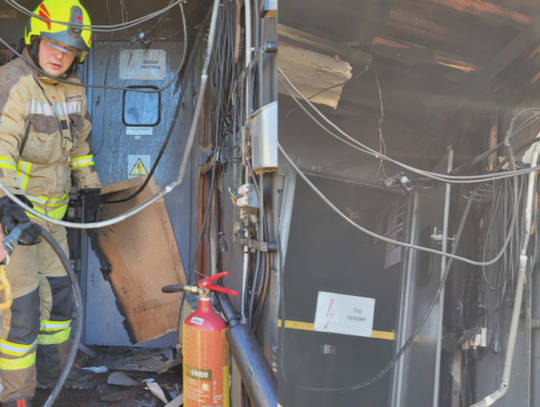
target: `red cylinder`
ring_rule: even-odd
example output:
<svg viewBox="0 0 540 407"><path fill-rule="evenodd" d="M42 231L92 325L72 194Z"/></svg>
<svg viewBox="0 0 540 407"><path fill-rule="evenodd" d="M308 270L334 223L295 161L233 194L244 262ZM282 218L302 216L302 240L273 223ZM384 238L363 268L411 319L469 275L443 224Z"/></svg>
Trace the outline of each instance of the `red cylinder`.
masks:
<svg viewBox="0 0 540 407"><path fill-rule="evenodd" d="M184 324L183 331L184 383L184 407L230 407L230 363L229 348L225 335L227 326L224 320L213 310L211 298L200 298L200 308L187 318Z"/></svg>

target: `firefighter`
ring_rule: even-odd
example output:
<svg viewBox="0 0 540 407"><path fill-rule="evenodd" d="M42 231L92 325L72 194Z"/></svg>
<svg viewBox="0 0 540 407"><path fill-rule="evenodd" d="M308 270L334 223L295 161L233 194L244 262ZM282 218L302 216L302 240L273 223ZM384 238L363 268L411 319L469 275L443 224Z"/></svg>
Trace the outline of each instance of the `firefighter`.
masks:
<svg viewBox="0 0 540 407"><path fill-rule="evenodd" d="M85 222L97 221L101 200L101 184L95 166L89 138L91 127L88 114L85 88L60 82L41 73L23 59L29 60L53 77L80 84L77 74L78 65L88 53L92 44L92 32L60 23L91 25L90 16L78 0L44 0L34 13L48 20L30 17L25 30L25 47L22 58L18 58L0 68L0 179L10 191L37 211L55 219L62 219L67 212L72 179L85 199ZM69 255L66 228L42 221L26 212L1 193L0 198L0 222L6 234L19 223L31 221L36 223L23 236L8 266L8 278L12 285L14 299L12 308L4 313L0 344L0 378L4 387L1 397L3 407L29 407L36 388L52 388L63 370L71 347L70 337L74 298L70 281L61 262L48 244L41 241L39 224L48 228ZM96 382L95 374L72 366L65 385L71 388L84 389L93 387Z"/></svg>

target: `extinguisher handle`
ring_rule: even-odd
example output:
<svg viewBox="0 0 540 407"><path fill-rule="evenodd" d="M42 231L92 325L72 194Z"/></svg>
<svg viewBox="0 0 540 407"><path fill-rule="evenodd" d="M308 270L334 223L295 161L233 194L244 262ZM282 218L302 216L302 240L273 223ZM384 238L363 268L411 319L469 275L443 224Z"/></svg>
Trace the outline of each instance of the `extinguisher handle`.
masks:
<svg viewBox="0 0 540 407"><path fill-rule="evenodd" d="M225 271L205 279L199 282L199 287L203 287L210 290L224 293L229 294L234 296L238 296L239 294L238 292L230 289L212 284L216 281L232 273L229 271Z"/></svg>
<svg viewBox="0 0 540 407"><path fill-rule="evenodd" d="M220 273L219 273L200 281L199 284L200 287L205 287L209 284L214 282L224 277L225 276L229 275L232 273L229 271L225 271Z"/></svg>
<svg viewBox="0 0 540 407"><path fill-rule="evenodd" d="M216 291L231 295L235 296L239 296L239 292L238 292L234 290L212 284L209 284L204 287L213 291Z"/></svg>

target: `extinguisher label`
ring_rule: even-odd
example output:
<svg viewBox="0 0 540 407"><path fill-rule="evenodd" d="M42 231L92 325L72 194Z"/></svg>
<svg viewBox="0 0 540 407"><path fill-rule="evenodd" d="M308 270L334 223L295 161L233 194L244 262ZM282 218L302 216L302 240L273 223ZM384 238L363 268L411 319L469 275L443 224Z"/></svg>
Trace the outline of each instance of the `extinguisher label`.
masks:
<svg viewBox="0 0 540 407"><path fill-rule="evenodd" d="M210 319L197 317L190 317L184 327L184 407L230 407L230 360L228 344L225 336L226 327L219 330L203 329ZM204 319L204 325L200 326L191 323L195 318Z"/></svg>
<svg viewBox="0 0 540 407"><path fill-rule="evenodd" d="M212 381L213 374L212 370L194 368L187 365L185 365L185 371L186 375L194 379Z"/></svg>
<svg viewBox="0 0 540 407"><path fill-rule="evenodd" d="M191 320L191 322L195 324L202 325L204 323L204 319L197 317L193 317Z"/></svg>

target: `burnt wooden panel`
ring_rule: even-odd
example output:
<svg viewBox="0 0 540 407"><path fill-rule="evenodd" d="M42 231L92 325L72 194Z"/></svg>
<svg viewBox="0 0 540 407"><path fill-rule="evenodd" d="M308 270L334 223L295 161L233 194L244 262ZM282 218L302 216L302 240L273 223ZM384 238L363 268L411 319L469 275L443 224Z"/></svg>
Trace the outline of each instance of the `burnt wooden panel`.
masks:
<svg viewBox="0 0 540 407"><path fill-rule="evenodd" d="M112 271L109 278L120 313L126 318L125 326L132 343L144 342L177 330L179 295L162 294L161 288L168 284L186 284L185 271L165 202L161 199L143 211L128 219L112 226L100 229L99 237L104 250L112 265ZM125 203L104 205L104 218L109 219L117 216L145 201L160 190L152 178L147 187L135 198ZM140 177L103 187L104 200L114 200L124 198L138 190L145 177Z"/></svg>

